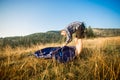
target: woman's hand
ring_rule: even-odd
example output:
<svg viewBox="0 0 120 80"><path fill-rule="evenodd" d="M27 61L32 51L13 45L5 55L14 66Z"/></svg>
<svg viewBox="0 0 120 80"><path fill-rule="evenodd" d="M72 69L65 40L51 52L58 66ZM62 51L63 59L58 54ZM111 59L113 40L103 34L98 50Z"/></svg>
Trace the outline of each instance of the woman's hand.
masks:
<svg viewBox="0 0 120 80"><path fill-rule="evenodd" d="M62 44L61 48L62 47L63 47L67 45L68 44Z"/></svg>

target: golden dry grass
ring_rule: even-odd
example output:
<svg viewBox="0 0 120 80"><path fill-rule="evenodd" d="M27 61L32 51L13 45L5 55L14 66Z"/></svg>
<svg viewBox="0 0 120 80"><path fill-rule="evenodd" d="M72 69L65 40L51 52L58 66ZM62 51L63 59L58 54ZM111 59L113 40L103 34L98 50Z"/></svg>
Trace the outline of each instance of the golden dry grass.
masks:
<svg viewBox="0 0 120 80"><path fill-rule="evenodd" d="M33 51L35 51L42 48L50 46L59 46L62 44L54 44L40 45L34 46L30 48L25 48L19 47L15 49L11 49L9 46L4 49L4 51L0 51L0 80L42 80L119 80L120 78L120 37L108 37L106 38L102 38L88 39L84 39L83 42L83 49L81 55L72 61L64 64L62 63L58 63L54 60L48 59L47 60L43 59L39 59L31 55L35 52ZM74 45L74 43L69 44L72 45Z"/></svg>

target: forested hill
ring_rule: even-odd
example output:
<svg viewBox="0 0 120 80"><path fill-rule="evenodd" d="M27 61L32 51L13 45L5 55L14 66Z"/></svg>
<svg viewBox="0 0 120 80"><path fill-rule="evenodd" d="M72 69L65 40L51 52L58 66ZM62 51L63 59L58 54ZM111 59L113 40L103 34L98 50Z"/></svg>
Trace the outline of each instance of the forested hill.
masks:
<svg viewBox="0 0 120 80"><path fill-rule="evenodd" d="M62 36L60 35L60 31L47 31L49 32L41 33L36 33L25 36L11 37L0 38L0 49L1 49L7 46L11 46L12 48L19 47L31 47L33 45L41 44L56 43L61 43L63 40ZM97 28L93 29L90 27L88 27L86 31L86 35L88 35L85 37L100 37L115 36L120 36L120 29L99 29Z"/></svg>
<svg viewBox="0 0 120 80"><path fill-rule="evenodd" d="M62 38L62 36L61 36L59 31L49 31L45 33L36 33L25 36L13 37L0 38L0 48L2 48L8 46L12 46L10 47L15 48L17 46L22 47L22 46L26 47L30 47L30 46L39 44L54 43L60 43L60 42Z"/></svg>

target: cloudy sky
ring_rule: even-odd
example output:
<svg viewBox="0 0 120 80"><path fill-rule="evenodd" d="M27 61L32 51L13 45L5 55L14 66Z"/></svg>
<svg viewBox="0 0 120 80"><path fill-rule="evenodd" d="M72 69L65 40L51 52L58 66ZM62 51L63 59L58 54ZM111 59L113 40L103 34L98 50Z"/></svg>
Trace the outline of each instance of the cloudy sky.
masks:
<svg viewBox="0 0 120 80"><path fill-rule="evenodd" d="M22 36L38 32L45 32L51 30L60 30L62 29L70 23L75 21L79 21L84 22L86 26L92 26L92 28L120 28L120 0L0 0L0 37L15 36Z"/></svg>

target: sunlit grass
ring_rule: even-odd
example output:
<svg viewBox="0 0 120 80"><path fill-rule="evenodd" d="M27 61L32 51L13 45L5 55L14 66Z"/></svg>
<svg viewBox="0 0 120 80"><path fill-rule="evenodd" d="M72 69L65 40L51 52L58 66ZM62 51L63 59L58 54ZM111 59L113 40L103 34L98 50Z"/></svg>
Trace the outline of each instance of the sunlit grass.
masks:
<svg viewBox="0 0 120 80"><path fill-rule="evenodd" d="M72 61L67 63L58 63L53 59L41 59L37 58L32 55L36 50L50 46L59 46L62 44L54 44L40 45L34 46L30 48L17 47L16 49L13 49L8 46L2 51L0 51L0 80L10 80L8 79L17 80L15 79L19 80L23 79L24 80L60 80L116 80L120 79L120 37L109 37L105 38L101 38L89 39L84 39L83 42L83 48L82 52L79 57L78 57ZM74 46L74 43L69 44Z"/></svg>

